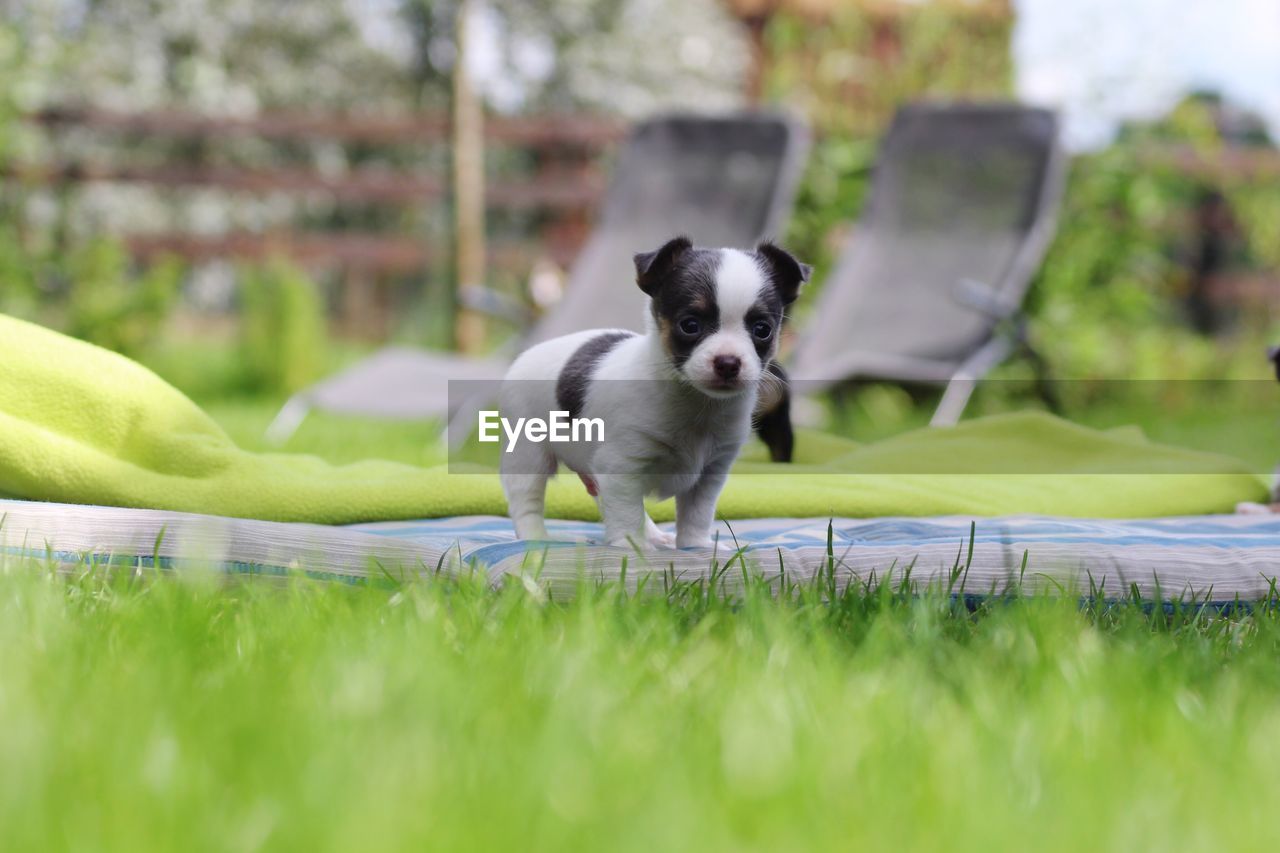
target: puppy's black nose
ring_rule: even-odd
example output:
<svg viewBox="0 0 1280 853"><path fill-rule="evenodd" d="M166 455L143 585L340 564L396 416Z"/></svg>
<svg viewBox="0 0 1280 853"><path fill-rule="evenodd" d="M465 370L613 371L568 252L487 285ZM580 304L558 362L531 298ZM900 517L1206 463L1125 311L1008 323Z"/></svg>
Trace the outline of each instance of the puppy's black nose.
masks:
<svg viewBox="0 0 1280 853"><path fill-rule="evenodd" d="M725 380L729 380L736 379L740 373L741 365L741 359L736 356L719 355L714 357L713 362L713 367L717 376Z"/></svg>

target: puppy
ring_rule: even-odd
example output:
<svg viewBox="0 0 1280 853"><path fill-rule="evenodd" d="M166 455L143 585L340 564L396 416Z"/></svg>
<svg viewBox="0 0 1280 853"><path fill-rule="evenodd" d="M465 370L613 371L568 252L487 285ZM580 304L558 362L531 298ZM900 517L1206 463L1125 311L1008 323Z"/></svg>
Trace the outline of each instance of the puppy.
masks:
<svg viewBox="0 0 1280 853"><path fill-rule="evenodd" d="M687 237L676 237L658 249L634 256L638 287L649 297L645 334L613 329L581 332L534 345L514 362L505 379L499 401L503 418L546 418L549 412L568 412L570 418L603 422L603 435L597 441L521 441L504 452L500 475L517 535L523 539L544 539L545 485L561 463L578 474L599 505L609 545L709 547L717 502L731 466L750 433L760 385L769 374L784 314L812 269L769 241L749 250L695 248ZM643 500L650 495L676 498L675 538L660 531L646 513Z"/></svg>

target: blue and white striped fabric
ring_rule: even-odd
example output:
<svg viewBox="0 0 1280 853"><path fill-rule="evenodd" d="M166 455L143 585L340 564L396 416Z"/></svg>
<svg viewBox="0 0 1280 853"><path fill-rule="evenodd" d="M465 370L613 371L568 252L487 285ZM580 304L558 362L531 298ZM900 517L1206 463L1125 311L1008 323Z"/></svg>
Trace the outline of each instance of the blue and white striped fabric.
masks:
<svg viewBox="0 0 1280 853"><path fill-rule="evenodd" d="M902 576L909 566L914 584L947 584L956 566L968 567L961 580L964 593L999 594L1014 587L1123 595L1135 588L1145 597L1223 602L1264 599L1280 571L1280 515L1234 515L1116 521L1021 516L992 518L756 519L718 525L718 551L638 551L601 545L599 524L549 521L550 542L518 542L504 517L465 517L333 527L267 522L168 512L0 500L0 544L5 554L47 558L68 567L91 561L169 568L208 567L234 574L283 575L294 571L318 578L356 580L390 574L399 576L465 569L483 571L496 583L508 574L524 574L557 588L567 588L583 577L615 580L624 574L630 584L648 572L688 580L706 578L732 558L769 577L786 575L799 582L826 569L830 555L841 583ZM742 579L740 570L722 574L729 590Z"/></svg>

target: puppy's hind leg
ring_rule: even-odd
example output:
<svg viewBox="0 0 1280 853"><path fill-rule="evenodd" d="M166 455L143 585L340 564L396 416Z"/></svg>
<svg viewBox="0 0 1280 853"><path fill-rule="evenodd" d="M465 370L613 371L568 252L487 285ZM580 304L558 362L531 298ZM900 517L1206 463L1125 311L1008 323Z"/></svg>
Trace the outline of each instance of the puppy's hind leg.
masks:
<svg viewBox="0 0 1280 853"><path fill-rule="evenodd" d="M599 488L599 504L605 528L605 540L608 545L628 547L641 547L648 542L648 529L652 524L645 511L643 486L630 474L616 475L603 474L596 477Z"/></svg>
<svg viewBox="0 0 1280 853"><path fill-rule="evenodd" d="M555 457L540 446L526 442L518 445L508 454L504 454L501 466L501 484L508 503L508 513L513 523L517 537L524 540L538 540L548 538L545 526L545 493L548 480L556 472L557 464Z"/></svg>

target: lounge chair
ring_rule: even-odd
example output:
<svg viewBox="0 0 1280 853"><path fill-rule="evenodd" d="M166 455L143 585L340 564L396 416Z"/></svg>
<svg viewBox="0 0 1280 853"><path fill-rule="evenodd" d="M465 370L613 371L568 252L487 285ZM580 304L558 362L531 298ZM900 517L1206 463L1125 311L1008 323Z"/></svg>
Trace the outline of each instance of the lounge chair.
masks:
<svg viewBox="0 0 1280 853"><path fill-rule="evenodd" d="M619 156L598 223L571 270L564 298L516 341L522 347L563 334L596 327L642 328L644 294L630 284L634 279L633 254L657 246L679 232L694 235L700 244L748 247L761 237L776 234L785 224L808 149L808 133L796 122L776 115L752 114L720 117L669 116L638 123ZM287 440L311 410L410 419L456 417L468 401L448 398L449 380L500 379L513 352L484 359L398 347L382 351L289 399L267 433L276 442Z"/></svg>
<svg viewBox="0 0 1280 853"><path fill-rule="evenodd" d="M945 389L931 423L950 425L959 420L977 381L1018 349L1035 359L1040 377L1043 365L1028 345L1021 305L1052 237L1064 179L1065 159L1058 143L1058 120L1052 111L1015 105L919 104L900 108L882 144L874 172L870 197L848 247L822 287L788 368L799 392L807 393L860 379L944 385ZM1041 381L1040 391L1051 398L1047 384Z"/></svg>

